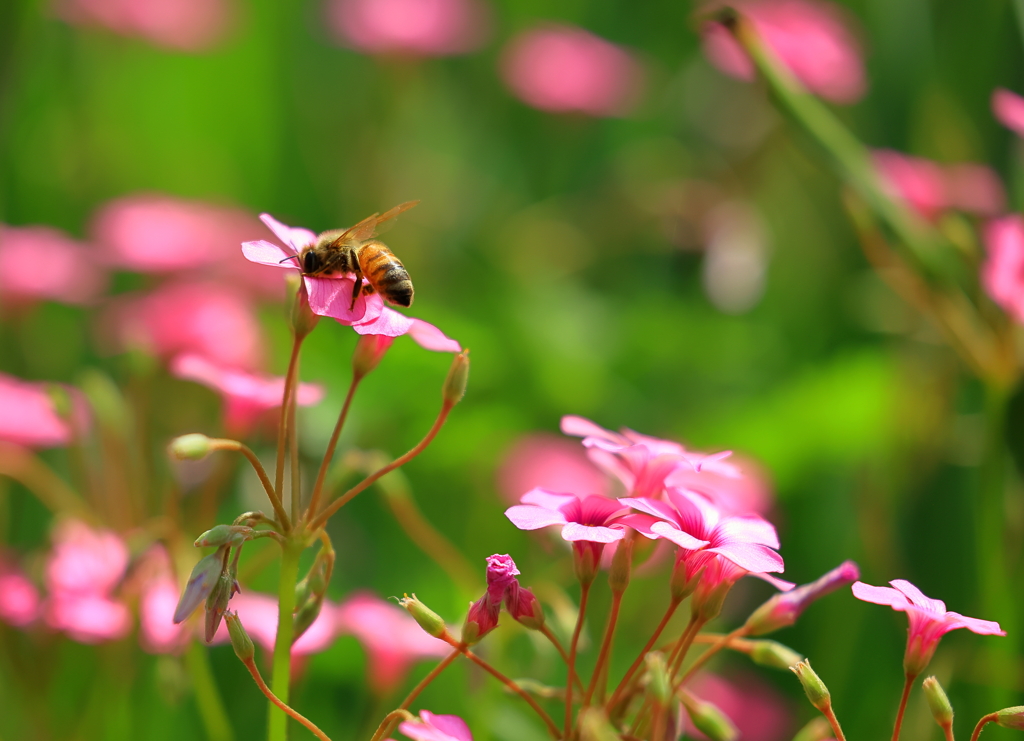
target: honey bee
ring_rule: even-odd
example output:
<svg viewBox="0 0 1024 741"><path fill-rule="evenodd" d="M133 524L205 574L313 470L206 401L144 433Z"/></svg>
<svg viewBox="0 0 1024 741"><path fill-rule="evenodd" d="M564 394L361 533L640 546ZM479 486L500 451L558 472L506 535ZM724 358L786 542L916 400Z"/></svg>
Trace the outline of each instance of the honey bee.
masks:
<svg viewBox="0 0 1024 741"><path fill-rule="evenodd" d="M355 277L350 308L354 308L355 302L361 292L367 293L378 292L383 299L394 305L409 307L413 302L414 290L410 277L405 267L384 243L374 238L377 234L379 225L390 220L419 203L419 201L410 201L398 205L381 214L374 214L346 229L325 231L318 236L316 242L306 247L296 256L302 273L309 276L330 276L352 273ZM368 281L369 286L363 286L362 277Z"/></svg>

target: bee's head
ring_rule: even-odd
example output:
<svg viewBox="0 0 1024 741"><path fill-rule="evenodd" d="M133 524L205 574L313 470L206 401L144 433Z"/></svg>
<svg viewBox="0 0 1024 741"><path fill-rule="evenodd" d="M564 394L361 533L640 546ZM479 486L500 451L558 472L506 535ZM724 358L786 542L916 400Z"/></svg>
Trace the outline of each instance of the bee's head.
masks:
<svg viewBox="0 0 1024 741"><path fill-rule="evenodd" d="M322 264L322 262L318 254L315 250L308 250L302 257L302 271L306 274L313 274L317 273Z"/></svg>

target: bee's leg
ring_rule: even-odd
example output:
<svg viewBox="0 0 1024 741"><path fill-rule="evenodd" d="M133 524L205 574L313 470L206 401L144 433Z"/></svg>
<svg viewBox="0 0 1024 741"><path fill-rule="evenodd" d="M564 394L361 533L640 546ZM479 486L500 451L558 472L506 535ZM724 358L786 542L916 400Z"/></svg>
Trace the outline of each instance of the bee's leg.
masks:
<svg viewBox="0 0 1024 741"><path fill-rule="evenodd" d="M374 293L375 290L372 284L367 283L362 286L362 294L367 295Z"/></svg>
<svg viewBox="0 0 1024 741"><path fill-rule="evenodd" d="M362 286L362 274L360 269L357 266L354 271L355 279L351 298L350 311L354 309L355 303L361 292Z"/></svg>

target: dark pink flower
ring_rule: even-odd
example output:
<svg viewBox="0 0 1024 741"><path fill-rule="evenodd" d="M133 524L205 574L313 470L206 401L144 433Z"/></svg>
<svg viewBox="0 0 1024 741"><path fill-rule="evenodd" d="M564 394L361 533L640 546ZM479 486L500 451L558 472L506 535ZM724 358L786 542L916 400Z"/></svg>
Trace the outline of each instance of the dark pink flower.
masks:
<svg viewBox="0 0 1024 741"><path fill-rule="evenodd" d="M360 335L383 335L395 337L407 334L427 350L458 352L462 349L456 341L446 337L439 329L421 320L408 317L385 306L379 294L375 292L368 295L361 293L350 309L354 276L346 275L332 278L303 276L308 295L309 305L313 312L321 316L328 316L352 328ZM285 269L300 270L295 257L305 247L315 242L318 236L307 229L288 227L267 214L262 214L260 218L287 247L287 249L263 240L246 242L242 245L244 257L253 262Z"/></svg>
<svg viewBox="0 0 1024 741"><path fill-rule="evenodd" d="M243 292L230 285L205 281L197 282L169 282L147 294L123 298L114 304L106 317L108 330L117 349L140 348L166 358L187 353L195 353L223 366L251 369L260 368L264 350L262 333L253 303Z"/></svg>
<svg viewBox="0 0 1024 741"><path fill-rule="evenodd" d="M171 372L178 377L198 382L220 392L225 399L225 425L230 430L247 430L254 424L262 413L281 406L285 378L251 374L244 371L222 367L198 355L177 356L171 363ZM318 384L299 383L296 394L296 401L301 406L311 406L319 403L324 394L323 388Z"/></svg>
<svg viewBox="0 0 1024 741"><path fill-rule="evenodd" d="M997 120L1019 136L1024 137L1024 98L1006 89L998 88L993 92L991 100L992 110Z"/></svg>
<svg viewBox="0 0 1024 741"><path fill-rule="evenodd" d="M155 2L148 0L55 0L53 9L59 17L71 24L102 27L121 35L141 37L158 46L182 51L195 52L211 48L223 39L233 20L233 6L226 0L162 0Z"/></svg>
<svg viewBox="0 0 1024 741"><path fill-rule="evenodd" d="M23 627L32 623L39 617L41 601L38 589L18 567L4 560L0 560L0 622L17 627Z"/></svg>
<svg viewBox="0 0 1024 741"><path fill-rule="evenodd" d="M916 586L905 580L897 579L889 582L895 588L873 586L858 581L852 585L853 596L863 601L890 606L895 610L906 612L909 622L908 641L904 659L905 673L915 678L928 664L942 636L949 631L960 628L967 628L976 634L1005 636L998 623L964 616L946 610L944 602L926 597Z"/></svg>
<svg viewBox="0 0 1024 741"><path fill-rule="evenodd" d="M359 593L350 597L334 610L338 633L349 633L355 635L366 649L370 688L379 695L384 695L395 689L402 681L413 664L421 659L442 657L451 651L448 644L427 634L406 611L396 605L367 593Z"/></svg>
<svg viewBox="0 0 1024 741"><path fill-rule="evenodd" d="M1016 322L1024 324L1024 219L1019 215L1010 215L990 221L984 228L984 241L987 253L986 259L981 268L981 282L991 298Z"/></svg>
<svg viewBox="0 0 1024 741"><path fill-rule="evenodd" d="M849 22L841 8L834 4L809 0L761 0L733 4L752 23L764 42L808 90L832 102L844 104L853 103L862 97L867 87L859 43L849 29ZM753 79L754 69L752 63L729 32L718 24L710 24L705 28L704 45L706 54L719 69L732 76L748 80Z"/></svg>
<svg viewBox="0 0 1024 741"><path fill-rule="evenodd" d="M52 397L48 391L48 384L26 382L11 376L0 374L0 424L0 440L31 448L46 448L65 445L71 440L72 430L67 421L57 414Z"/></svg>
<svg viewBox="0 0 1024 741"><path fill-rule="evenodd" d="M876 150L871 156L884 186L892 197L901 200L925 219L933 220L946 210L958 210L982 216L992 216L1002 211L1005 205L1005 194L998 176L988 167L972 163L963 163L944 166L926 159L911 156L891 150Z"/></svg>
<svg viewBox="0 0 1024 741"><path fill-rule="evenodd" d="M580 112L594 116L621 116L629 112L638 101L643 82L643 69L628 51L578 27L551 24L521 33L504 49L502 60L502 76L514 94L529 105L542 110L556 112Z"/></svg>
<svg viewBox="0 0 1024 741"><path fill-rule="evenodd" d="M237 260L237 245L258 227L256 216L238 208L156 194L136 194L111 201L101 208L94 217L91 232L96 243L103 248L107 261L117 267L144 273L168 273L186 271L201 271L205 277L216 275L218 279L251 288L260 296L278 298L284 295L281 277L248 262Z"/></svg>
<svg viewBox="0 0 1024 741"><path fill-rule="evenodd" d="M421 710L418 720L402 722L399 726L399 731L407 737L416 741L473 741L472 735L466 723L459 716L449 715L436 715L426 710Z"/></svg>
<svg viewBox="0 0 1024 741"><path fill-rule="evenodd" d="M515 503L519 502L521 496L531 489L538 487L551 491L569 491L599 495L607 494L608 484L606 476L597 469L577 443L549 433L535 433L522 436L511 446L497 472L498 487L505 500Z"/></svg>
<svg viewBox="0 0 1024 741"><path fill-rule="evenodd" d="M488 7L477 0L328 0L326 11L329 30L339 42L365 53L435 57L468 53L480 47L488 36L489 24Z"/></svg>
<svg viewBox="0 0 1024 741"><path fill-rule="evenodd" d="M72 239L59 230L43 226L11 227L0 225L0 302L6 306L26 304L39 300L50 300L68 304L85 304L96 298L106 287L106 276L89 247Z"/></svg>

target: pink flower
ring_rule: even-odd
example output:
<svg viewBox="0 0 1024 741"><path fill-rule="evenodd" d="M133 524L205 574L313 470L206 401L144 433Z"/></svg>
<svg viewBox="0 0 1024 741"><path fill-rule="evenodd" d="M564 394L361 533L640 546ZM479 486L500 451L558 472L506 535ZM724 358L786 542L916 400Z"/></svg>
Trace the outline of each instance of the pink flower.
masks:
<svg viewBox="0 0 1024 741"><path fill-rule="evenodd" d="M195 381L220 392L225 400L225 425L233 430L247 430L253 425L262 413L281 406L285 377L273 377L258 375L220 366L198 355L189 354L176 357L171 363L171 372L178 377ZM296 399L299 406L314 406L324 397L323 388L317 384L299 383Z"/></svg>
<svg viewBox="0 0 1024 741"><path fill-rule="evenodd" d="M47 390L47 384L26 382L0 373L0 422L0 440L32 448L46 448L65 445L70 441L72 432L69 423L57 414L52 398Z"/></svg>
<svg viewBox="0 0 1024 741"><path fill-rule="evenodd" d="M41 300L51 300L68 304L85 304L97 297L105 288L106 276L87 246L72 239L57 229L41 226L11 227L0 225L0 301L5 305L16 305Z"/></svg>
<svg viewBox="0 0 1024 741"><path fill-rule="evenodd" d="M278 602L275 597L250 591L243 591L232 598L230 604L232 610L236 612L246 630L254 642L268 651L273 651L276 638L278 611ZM336 615L336 607L325 600L319 616L291 647L291 652L293 659L323 651L332 645L338 633L339 625ZM211 643L222 643L230 641L226 624L221 623Z"/></svg>
<svg viewBox="0 0 1024 741"><path fill-rule="evenodd" d="M145 651L156 654L177 653L185 647L190 637L187 625L174 623L174 615L179 595L178 585L173 576L169 556L162 546L154 546L141 560L141 566L133 569L134 574L141 576L139 604L140 642Z"/></svg>
<svg viewBox="0 0 1024 741"><path fill-rule="evenodd" d="M362 52L372 54L389 54L432 57L462 54L475 50L483 44L489 29L489 8L476 0L329 0L326 10L329 31L340 42Z"/></svg>
<svg viewBox="0 0 1024 741"><path fill-rule="evenodd" d="M0 559L0 622L17 627L23 627L35 621L40 613L40 597L37 588L24 574L19 568Z"/></svg>
<svg viewBox="0 0 1024 741"><path fill-rule="evenodd" d="M944 211L954 209L982 216L990 216L1001 212L1005 205L1005 194L1001 183L991 168L973 163L965 163L943 166L926 159L914 157L890 150L876 150L871 157L889 195L902 201L926 219L933 220Z"/></svg>
<svg viewBox="0 0 1024 741"><path fill-rule="evenodd" d="M984 241L987 253L987 257L981 268L981 283L992 299L1005 310L1014 321L1024 324L1024 218L1019 215L1010 215L990 221L984 228Z"/></svg>
<svg viewBox="0 0 1024 741"><path fill-rule="evenodd" d="M904 659L904 666L907 676L916 677L928 664L942 636L949 631L960 628L967 628L976 634L1005 636L998 623L964 616L954 612L947 612L943 601L927 598L916 586L905 580L897 579L889 582L894 588L873 586L858 581L852 585L853 596L863 601L890 606L896 610L906 612L909 622L908 641Z"/></svg>
<svg viewBox="0 0 1024 741"><path fill-rule="evenodd" d="M747 620L747 634L752 636L763 635L794 624L810 603L838 589L859 579L859 568L855 562L847 560L815 581L776 595L771 598L755 611Z"/></svg>
<svg viewBox="0 0 1024 741"><path fill-rule="evenodd" d="M448 644L427 634L404 609L365 592L351 596L334 610L339 633L352 633L362 643L368 655L369 685L376 694L383 695L393 690L401 683L412 664L421 659L446 656L450 649Z"/></svg>
<svg viewBox="0 0 1024 741"><path fill-rule="evenodd" d="M1019 136L1024 137L1024 98L1006 89L998 88L992 93L991 104L993 112L997 120Z"/></svg>
<svg viewBox="0 0 1024 741"><path fill-rule="evenodd" d="M80 643L90 644L120 639L126 636L131 628L131 616L127 607L122 603L105 596L91 593L72 595L59 593L50 596L45 604L45 618L48 625L53 629L65 632L73 640Z"/></svg>
<svg viewBox="0 0 1024 741"><path fill-rule="evenodd" d="M699 471L686 467L677 468L665 478L666 486L693 491L706 496L724 515L765 514L770 509L774 501L773 491L763 468L751 459L731 456L728 461L718 461L714 465L704 466Z"/></svg>
<svg viewBox="0 0 1024 741"><path fill-rule="evenodd" d="M638 101L643 79L642 67L627 51L578 27L551 24L522 33L512 40L503 53L501 66L502 76L514 94L529 105L542 110L556 112L580 112L594 116L621 116L629 112Z"/></svg>
<svg viewBox="0 0 1024 741"><path fill-rule="evenodd" d="M462 640L469 644L474 644L497 626L501 608L503 604L512 617L532 628L539 628L544 619L543 612L536 598L531 591L520 586L516 577L520 573L511 556L495 554L487 558L486 589L482 597L471 605L462 632Z"/></svg>
<svg viewBox="0 0 1024 741"><path fill-rule="evenodd" d="M218 364L239 368L255 368L260 367L264 349L261 328L255 315L253 303L240 291L231 286L210 282L190 282L168 283L145 295L128 297L116 303L106 317L109 331L119 349L141 348L163 357L189 353L199 354Z"/></svg>
<svg viewBox="0 0 1024 741"><path fill-rule="evenodd" d="M91 230L97 244L104 248L108 262L118 267L145 273L165 273L201 269L206 277L216 273L219 279L253 288L258 295L274 298L283 296L283 284L279 276L237 259L237 245L257 228L257 217L241 209L155 194L138 194L110 201L94 217Z"/></svg>
<svg viewBox="0 0 1024 741"><path fill-rule="evenodd" d="M832 102L844 104L853 103L862 97L867 87L859 43L851 32L844 11L834 4L809 0L764 0L734 4L751 22L763 41L808 90ZM754 69L752 63L728 31L717 23L705 27L704 42L705 52L714 64L726 74L745 80L754 79Z"/></svg>
<svg viewBox="0 0 1024 741"><path fill-rule="evenodd" d="M54 7L56 14L67 22L77 25L104 27L118 34L143 38L161 47L192 52L209 49L223 39L232 21L233 9L226 0L161 0L157 3L150 0L55 0Z"/></svg>
<svg viewBox="0 0 1024 741"><path fill-rule="evenodd" d="M678 443L651 437L626 429L618 433L603 429L589 420L568 414L561 421L562 432L568 435L580 436L591 460L620 480L633 497L658 497L664 488L666 477L679 469L712 470L726 476L739 477L738 471L722 459L731 453L725 452L708 456L687 450Z"/></svg>
<svg viewBox="0 0 1024 741"><path fill-rule="evenodd" d="M303 276L311 309L315 314L331 317L343 324L350 326L360 335L383 335L394 337L407 334L427 350L458 352L462 349L457 342L446 337L439 329L421 320L407 317L385 306L379 294L375 292L368 295L361 293L350 310L354 277L350 275L333 278L308 276ZM243 243L243 255L252 262L281 268L299 270L298 260L290 259L301 253L302 249L316 241L317 235L305 229L285 226L266 213L259 217L289 249L262 240Z"/></svg>
<svg viewBox="0 0 1024 741"><path fill-rule="evenodd" d="M407 737L416 741L473 741L472 735L466 723L459 716L449 715L436 715L426 710L421 710L419 720L401 722L398 730Z"/></svg>
<svg viewBox="0 0 1024 741"><path fill-rule="evenodd" d="M604 495L607 491L607 480L576 443L550 433L533 433L519 438L507 452L497 472L498 489L507 501L518 503L521 496L531 489L538 487L553 491L572 491L587 494Z"/></svg>
<svg viewBox="0 0 1024 741"><path fill-rule="evenodd" d="M727 678L701 671L689 684L691 691L701 699L712 703L734 722L739 732L739 737L745 741L784 741L792 736L795 717L790 702L771 686L750 672ZM693 728L688 716L684 712L683 717L685 736L704 740L705 736Z"/></svg>

